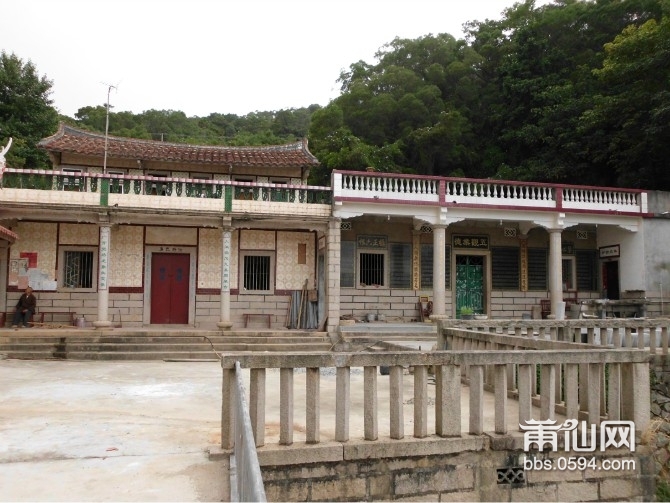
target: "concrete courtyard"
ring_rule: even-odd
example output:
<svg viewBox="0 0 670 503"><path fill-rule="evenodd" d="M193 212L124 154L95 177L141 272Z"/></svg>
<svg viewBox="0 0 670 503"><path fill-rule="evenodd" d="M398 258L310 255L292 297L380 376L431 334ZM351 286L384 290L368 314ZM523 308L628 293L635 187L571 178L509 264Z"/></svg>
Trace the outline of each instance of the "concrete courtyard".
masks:
<svg viewBox="0 0 670 503"><path fill-rule="evenodd" d="M229 497L228 461L219 457L209 460L209 449L220 445L221 371L219 362L117 361L45 361L4 359L0 364L0 501L222 501ZM334 439L335 369L323 369L321 380L321 440L326 443ZM277 444L279 433L279 371L270 369L267 373L266 413L266 444ZM351 439L363 437L363 369L353 368L351 372ZM305 369L296 369L294 380L294 446L304 443L305 421ZM387 377L378 376L380 441L389 436L389 390ZM409 439L413 432L413 376L407 373L403 380L405 435ZM493 430L493 395L485 392L485 430ZM462 386L462 426L467 429L469 390ZM429 385L429 432L433 430L435 386ZM518 420L516 407L508 409L509 425Z"/></svg>

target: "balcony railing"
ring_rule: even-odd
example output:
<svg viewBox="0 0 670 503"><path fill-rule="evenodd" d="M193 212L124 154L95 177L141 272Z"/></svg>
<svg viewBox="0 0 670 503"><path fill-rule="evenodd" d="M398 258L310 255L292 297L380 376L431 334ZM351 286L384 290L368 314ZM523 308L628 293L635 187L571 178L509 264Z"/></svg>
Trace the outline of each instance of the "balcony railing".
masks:
<svg viewBox="0 0 670 503"><path fill-rule="evenodd" d="M114 197L119 206L123 206L124 198L118 196L158 196L174 198L194 198L212 200L221 200L227 211L232 211L233 201L249 201L283 203L331 205L332 192L329 187L227 181L144 176L86 173L75 173L62 171L7 169L2 179L2 187L8 189L21 189L45 191L58 191L79 192L100 195L100 205L107 205L110 197Z"/></svg>
<svg viewBox="0 0 670 503"><path fill-rule="evenodd" d="M647 214L647 193L642 191L613 188L556 185L495 180L462 179L362 172L334 171L332 175L332 185L335 200L390 202L397 204L432 204L438 206L488 207L492 208L525 209L530 208L560 211L572 210L604 212L612 212L624 214Z"/></svg>

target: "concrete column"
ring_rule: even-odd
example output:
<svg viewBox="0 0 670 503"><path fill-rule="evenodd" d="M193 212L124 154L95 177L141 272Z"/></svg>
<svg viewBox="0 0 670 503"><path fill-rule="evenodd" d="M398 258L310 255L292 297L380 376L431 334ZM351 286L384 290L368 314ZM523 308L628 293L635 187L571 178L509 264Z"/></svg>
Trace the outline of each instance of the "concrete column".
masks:
<svg viewBox="0 0 670 503"><path fill-rule="evenodd" d="M341 238L341 219L331 219L328 224L328 229L326 239L326 304L327 322L326 327L328 334L334 334L339 326L340 310L340 262L341 252L340 248Z"/></svg>
<svg viewBox="0 0 670 503"><path fill-rule="evenodd" d="M442 316L446 314L446 308L445 279L446 274L445 261L445 244L446 226L442 225L433 225L433 315Z"/></svg>
<svg viewBox="0 0 670 503"><path fill-rule="evenodd" d="M222 330L228 330L232 327L232 323L230 319L230 288L231 266L232 240L232 227L224 227L222 235L222 254L221 277L220 306L220 320L216 325Z"/></svg>
<svg viewBox="0 0 670 503"><path fill-rule="evenodd" d="M562 260L561 229L549 229L549 285L551 305L551 313L555 315L557 312L558 303L563 301L562 270Z"/></svg>
<svg viewBox="0 0 670 503"><path fill-rule="evenodd" d="M99 235L100 237L99 251L98 280L98 319L92 323L97 328L108 328L113 324L108 320L109 303L109 291L108 287L109 269L109 260L111 243L110 236L110 224L106 222L100 225Z"/></svg>

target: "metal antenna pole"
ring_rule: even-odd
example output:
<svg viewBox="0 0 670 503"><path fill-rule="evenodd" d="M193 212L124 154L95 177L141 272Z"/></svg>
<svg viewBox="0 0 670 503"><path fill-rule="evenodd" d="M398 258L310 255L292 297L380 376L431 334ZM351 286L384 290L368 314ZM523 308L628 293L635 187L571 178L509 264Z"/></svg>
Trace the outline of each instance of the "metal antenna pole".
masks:
<svg viewBox="0 0 670 503"><path fill-rule="evenodd" d="M107 174L107 164L108 142L109 116L110 100L110 93L112 88L116 90L116 86L108 84L108 88L106 108L106 113L105 136L104 150L103 165L103 174Z"/></svg>

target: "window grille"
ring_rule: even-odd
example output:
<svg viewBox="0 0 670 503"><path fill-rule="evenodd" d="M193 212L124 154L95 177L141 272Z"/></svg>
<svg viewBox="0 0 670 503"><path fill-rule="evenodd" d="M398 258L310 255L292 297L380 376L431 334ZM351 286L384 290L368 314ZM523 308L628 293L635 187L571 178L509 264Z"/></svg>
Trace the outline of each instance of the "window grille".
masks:
<svg viewBox="0 0 670 503"><path fill-rule="evenodd" d="M378 253L360 253L359 259L360 263L360 268L359 283L363 286L382 286L385 284L384 279L384 254Z"/></svg>
<svg viewBox="0 0 670 503"><path fill-rule="evenodd" d="M243 274L243 286L245 290L256 291L270 291L271 265L271 258L267 256L248 255L244 257Z"/></svg>
<svg viewBox="0 0 670 503"><path fill-rule="evenodd" d="M528 248L528 286L529 290L535 290L546 291L548 288L548 250L543 248Z"/></svg>
<svg viewBox="0 0 670 503"><path fill-rule="evenodd" d="M520 255L519 248L507 247L497 247L492 249L491 257L492 277L492 288L498 290L518 290L520 278Z"/></svg>
<svg viewBox="0 0 670 503"><path fill-rule="evenodd" d="M420 251L421 255L420 262L421 288L424 289L429 289L433 288L433 244L422 244ZM445 288L450 291L450 265L451 261L450 256L451 250L451 246L445 246Z"/></svg>
<svg viewBox="0 0 670 503"><path fill-rule="evenodd" d="M341 241L340 277L340 286L343 288L355 288L355 242L351 241Z"/></svg>
<svg viewBox="0 0 670 503"><path fill-rule="evenodd" d="M576 254L577 289L581 291L597 291L598 267L598 258L596 250L578 250Z"/></svg>
<svg viewBox="0 0 670 503"><path fill-rule="evenodd" d="M412 249L411 244L399 243L392 243L390 246L390 288L411 288L412 270Z"/></svg>
<svg viewBox="0 0 670 503"><path fill-rule="evenodd" d="M64 271L63 286L66 288L93 288L94 254L90 251L64 251Z"/></svg>

